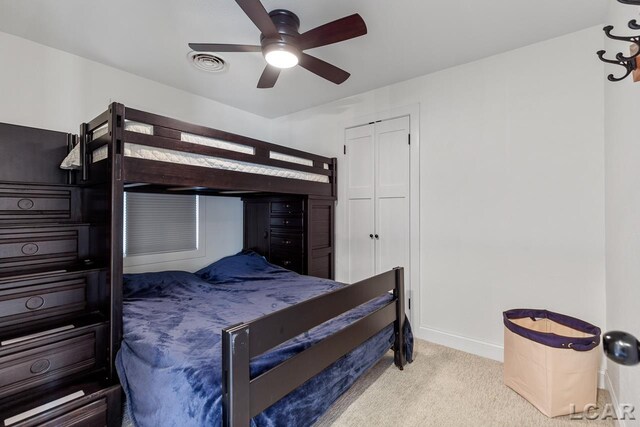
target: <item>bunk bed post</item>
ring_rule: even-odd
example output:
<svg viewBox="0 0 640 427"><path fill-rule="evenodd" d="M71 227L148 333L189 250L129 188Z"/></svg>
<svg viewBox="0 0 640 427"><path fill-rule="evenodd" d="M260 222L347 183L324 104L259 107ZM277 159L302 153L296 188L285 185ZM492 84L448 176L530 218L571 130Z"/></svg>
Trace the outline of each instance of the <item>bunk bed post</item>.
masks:
<svg viewBox="0 0 640 427"><path fill-rule="evenodd" d="M331 163L330 167L333 172L333 175L331 183L332 187L331 191L333 199L337 201L338 195L338 178L337 161L337 157L336 159L335 157L331 159Z"/></svg>
<svg viewBox="0 0 640 427"><path fill-rule="evenodd" d="M394 297L396 300L396 319L394 323L395 342L394 343L394 364L398 367L401 371L406 363L406 358L404 346L404 325L405 321L404 286L404 271L403 267L394 267L395 277Z"/></svg>
<svg viewBox="0 0 640 427"><path fill-rule="evenodd" d="M83 182L88 181L89 177L89 157L87 151L87 142L88 124L83 122L80 126L79 139L80 148L81 170L81 179Z"/></svg>
<svg viewBox="0 0 640 427"><path fill-rule="evenodd" d="M71 152L77 142L77 135L67 134L67 154ZM66 175L66 184L70 185L74 184L73 175L72 171L71 170L67 170Z"/></svg>
<svg viewBox="0 0 640 427"><path fill-rule="evenodd" d="M239 324L222 330L222 386L223 408L223 427L247 427L250 423L250 377L249 326L245 324Z"/></svg>
<svg viewBox="0 0 640 427"><path fill-rule="evenodd" d="M109 120L108 125L111 138L109 149L109 178L111 192L109 196L110 216L110 222L108 230L110 244L109 253L109 268L108 283L110 283L110 306L111 312L109 352L108 356L109 364L109 379L116 379L115 364L115 358L120 346L122 338L122 297L123 253L123 206L124 202L123 167L123 135L125 108L123 104L112 103L109 108Z"/></svg>

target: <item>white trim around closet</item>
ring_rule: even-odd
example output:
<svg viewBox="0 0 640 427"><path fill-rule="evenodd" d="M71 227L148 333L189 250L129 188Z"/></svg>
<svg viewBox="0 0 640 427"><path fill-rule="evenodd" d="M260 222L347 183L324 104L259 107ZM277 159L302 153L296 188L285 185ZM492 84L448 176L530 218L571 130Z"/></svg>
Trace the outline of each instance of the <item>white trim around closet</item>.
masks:
<svg viewBox="0 0 640 427"><path fill-rule="evenodd" d="M381 120L387 120L405 116L409 116L410 122L410 163L410 233L411 237L410 248L410 287L411 308L408 317L416 332L420 317L420 287L421 281L420 244L420 103L398 107L374 113L356 117L345 121L341 127L343 131L342 137L344 142L346 129L352 128ZM338 203L345 198L347 188L345 179L339 180L338 189ZM347 215L341 215L340 227L343 232L348 229ZM345 176L343 171L341 176Z"/></svg>

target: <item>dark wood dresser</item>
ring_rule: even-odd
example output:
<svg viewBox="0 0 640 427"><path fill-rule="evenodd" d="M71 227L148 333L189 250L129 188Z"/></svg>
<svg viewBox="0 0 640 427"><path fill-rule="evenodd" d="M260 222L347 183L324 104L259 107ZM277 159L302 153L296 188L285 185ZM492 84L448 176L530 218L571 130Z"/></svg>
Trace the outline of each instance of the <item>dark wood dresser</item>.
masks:
<svg viewBox="0 0 640 427"><path fill-rule="evenodd" d="M256 196L243 198L244 206L244 248L256 251L267 258L272 263L302 274L333 279L335 274L334 269L334 200L304 196Z"/></svg>
<svg viewBox="0 0 640 427"><path fill-rule="evenodd" d="M121 422L121 389L112 371L109 353L110 319L110 292L105 268L95 261L91 248L92 224L82 214L83 188L65 183L70 177L57 167L72 137L68 134L0 124L0 150L10 155L0 157L0 168L3 172L0 183L0 426L7 427L48 426L116 426ZM56 154L44 162L40 150ZM38 168L31 168L30 157L38 156Z"/></svg>

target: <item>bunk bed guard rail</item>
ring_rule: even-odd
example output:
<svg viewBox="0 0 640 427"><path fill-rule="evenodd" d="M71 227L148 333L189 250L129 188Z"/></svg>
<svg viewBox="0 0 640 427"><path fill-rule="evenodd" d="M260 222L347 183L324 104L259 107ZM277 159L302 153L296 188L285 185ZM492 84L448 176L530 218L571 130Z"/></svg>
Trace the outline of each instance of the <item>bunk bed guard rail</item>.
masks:
<svg viewBox="0 0 640 427"><path fill-rule="evenodd" d="M108 168L118 168L125 182L176 186L180 185L225 190L240 190L313 195L337 198L337 160L239 135L194 124L126 107L121 104L113 103L107 110L91 121L80 126L80 154L82 161L82 179L88 184L105 182L109 178ZM142 153L162 153L164 160L144 158ZM96 161L98 152L108 161Z"/></svg>
<svg viewBox="0 0 640 427"><path fill-rule="evenodd" d="M389 325L394 323L394 363L401 370L405 364L403 328L405 316L404 303L404 271L401 266L389 271L281 310L252 321L235 325L222 330L223 426L247 427L251 419L319 373L346 354ZM393 291L393 299L384 306L256 377L250 379L250 359L293 338L298 335L384 294Z"/></svg>

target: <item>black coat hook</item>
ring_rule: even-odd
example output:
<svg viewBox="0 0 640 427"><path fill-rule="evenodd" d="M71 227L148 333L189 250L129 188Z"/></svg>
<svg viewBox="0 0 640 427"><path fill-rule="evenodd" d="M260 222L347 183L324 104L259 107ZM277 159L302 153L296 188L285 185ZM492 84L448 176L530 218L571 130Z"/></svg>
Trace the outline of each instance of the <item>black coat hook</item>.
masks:
<svg viewBox="0 0 640 427"><path fill-rule="evenodd" d="M622 53L618 53L615 58L619 61L630 61L640 55L640 36L616 36L611 33L614 28L613 26L608 26L603 29L608 38L615 40L632 43L636 45L636 53L628 57L623 55ZM631 21L628 26L632 27L632 23L635 21Z"/></svg>
<svg viewBox="0 0 640 427"><path fill-rule="evenodd" d="M601 50L597 52L598 56L603 62L621 66L625 68L626 72L623 77L616 77L612 74L607 75L608 80L612 82L616 82L624 80L627 77L636 69L636 60L634 59L629 61L613 60L603 58L607 51Z"/></svg>

